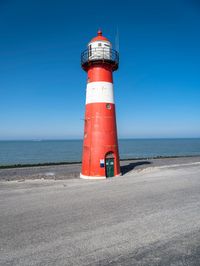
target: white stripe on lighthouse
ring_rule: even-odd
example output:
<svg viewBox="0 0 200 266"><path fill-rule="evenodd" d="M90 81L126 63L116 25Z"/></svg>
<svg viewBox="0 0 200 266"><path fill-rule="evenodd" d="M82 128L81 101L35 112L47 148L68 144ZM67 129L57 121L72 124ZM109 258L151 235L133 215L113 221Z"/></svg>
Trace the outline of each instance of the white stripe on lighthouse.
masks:
<svg viewBox="0 0 200 266"><path fill-rule="evenodd" d="M91 82L87 84L86 95L86 104L100 102L109 103L113 103L114 105L114 98L113 87L113 83L107 82Z"/></svg>

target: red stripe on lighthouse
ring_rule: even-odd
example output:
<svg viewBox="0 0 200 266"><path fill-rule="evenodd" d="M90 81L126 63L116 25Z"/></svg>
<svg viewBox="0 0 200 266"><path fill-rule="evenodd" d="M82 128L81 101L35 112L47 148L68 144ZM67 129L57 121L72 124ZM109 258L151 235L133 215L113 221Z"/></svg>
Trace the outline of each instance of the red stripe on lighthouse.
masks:
<svg viewBox="0 0 200 266"><path fill-rule="evenodd" d="M111 82L111 83L113 82L112 73L111 67L107 66L97 65L98 66L94 65L96 66L91 66L88 71L88 82L102 81Z"/></svg>
<svg viewBox="0 0 200 266"><path fill-rule="evenodd" d="M95 103L91 104L87 104L86 107L85 119L84 138L83 153L82 170L82 174L86 176L99 176L106 177L105 168L101 168L99 163L101 159L105 159L105 155L109 152L113 152L115 161L114 162L114 171L115 175L119 175L120 173L118 149L117 140L117 132L115 116L115 105L111 103L109 109L107 109L106 103Z"/></svg>

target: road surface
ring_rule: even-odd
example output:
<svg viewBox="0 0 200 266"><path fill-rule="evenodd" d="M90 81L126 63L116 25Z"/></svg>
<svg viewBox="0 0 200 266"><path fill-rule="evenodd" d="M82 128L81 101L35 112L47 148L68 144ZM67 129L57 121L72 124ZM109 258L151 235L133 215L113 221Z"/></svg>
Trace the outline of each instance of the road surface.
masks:
<svg viewBox="0 0 200 266"><path fill-rule="evenodd" d="M200 265L200 162L195 162L172 166L150 167L136 171L132 170L121 177L98 181L89 181L76 179L64 180L40 180L0 182L0 265L4 266L13 265L106 265L143 265L147 266L154 265Z"/></svg>

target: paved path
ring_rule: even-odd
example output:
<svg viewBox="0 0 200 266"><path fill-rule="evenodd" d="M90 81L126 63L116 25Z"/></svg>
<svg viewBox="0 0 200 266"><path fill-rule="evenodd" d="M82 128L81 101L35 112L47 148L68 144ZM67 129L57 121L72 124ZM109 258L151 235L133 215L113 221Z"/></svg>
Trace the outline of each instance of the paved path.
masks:
<svg viewBox="0 0 200 266"><path fill-rule="evenodd" d="M4 266L11 265L122 265L191 265L200 265L200 163L196 163L173 167L150 168L141 170L139 173L134 171L128 173L122 177L99 181L88 181L76 179L56 181L31 181L19 182L15 181L5 182L0 182L0 265Z"/></svg>

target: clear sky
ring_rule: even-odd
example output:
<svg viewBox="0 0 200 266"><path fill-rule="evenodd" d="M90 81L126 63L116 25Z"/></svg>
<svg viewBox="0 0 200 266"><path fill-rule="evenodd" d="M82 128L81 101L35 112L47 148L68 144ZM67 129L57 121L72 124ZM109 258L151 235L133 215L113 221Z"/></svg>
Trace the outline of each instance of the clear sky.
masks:
<svg viewBox="0 0 200 266"><path fill-rule="evenodd" d="M86 48L87 42L95 36L99 27L103 30L103 34L114 43L117 29L120 37L120 69L114 73L114 84L117 113L118 134L120 138L185 137L200 137L200 6L199 1L189 0L161 0L116 1L103 0L99 1L35 0L0 0L0 139L57 139L82 138L85 101L86 73L80 68L80 52Z"/></svg>

